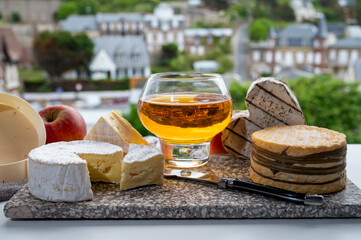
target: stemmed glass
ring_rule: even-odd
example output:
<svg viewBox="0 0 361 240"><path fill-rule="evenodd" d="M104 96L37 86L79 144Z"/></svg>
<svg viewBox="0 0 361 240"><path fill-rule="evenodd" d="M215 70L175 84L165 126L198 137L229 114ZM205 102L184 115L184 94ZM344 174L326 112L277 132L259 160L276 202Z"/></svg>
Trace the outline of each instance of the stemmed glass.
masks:
<svg viewBox="0 0 361 240"><path fill-rule="evenodd" d="M230 96L223 80L219 74L204 73L159 73L151 75L145 84L140 98L138 104L138 113L141 121L146 128L160 139L162 151L166 158L165 162L167 167L180 168L189 168L202 166L208 162L210 149L210 142L215 135L220 132L227 126L231 119L232 104Z"/></svg>

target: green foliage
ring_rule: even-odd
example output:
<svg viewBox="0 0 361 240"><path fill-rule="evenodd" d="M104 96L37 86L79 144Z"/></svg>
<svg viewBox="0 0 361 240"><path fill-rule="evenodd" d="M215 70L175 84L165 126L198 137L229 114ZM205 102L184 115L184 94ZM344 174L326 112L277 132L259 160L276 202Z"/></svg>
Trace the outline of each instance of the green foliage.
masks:
<svg viewBox="0 0 361 240"><path fill-rule="evenodd" d="M81 0L77 1L77 13L82 15L89 14L93 14L97 13L98 9L98 5L95 0Z"/></svg>
<svg viewBox="0 0 361 240"><path fill-rule="evenodd" d="M174 43L170 43L162 45L161 49L161 53L159 61L159 64L162 66L169 66L171 60L177 57L178 55L178 45Z"/></svg>
<svg viewBox="0 0 361 240"><path fill-rule="evenodd" d="M153 134L147 130L141 122L139 118L137 110L137 106L136 104L132 104L130 107L130 112L122 116L142 135L143 136L144 136L155 135Z"/></svg>
<svg viewBox="0 0 361 240"><path fill-rule="evenodd" d="M96 0L79 0L77 1L69 1L63 2L60 6L56 15L56 19L61 20L66 19L69 15L76 14L84 15L87 14L95 14L98 10L99 9L98 4Z"/></svg>
<svg viewBox="0 0 361 240"><path fill-rule="evenodd" d="M74 35L74 36L67 32L50 32L46 31L37 36L34 41L34 49L35 57L41 67L48 73L51 78L59 78L66 71L74 69L86 68L93 55L93 43L89 37L84 34Z"/></svg>
<svg viewBox="0 0 361 240"><path fill-rule="evenodd" d="M328 22L342 22L345 20L344 9L338 4L338 0L322 0L320 1L313 1L313 4L316 10L321 12L324 13L326 18ZM355 1L358 2L360 1Z"/></svg>
<svg viewBox="0 0 361 240"><path fill-rule="evenodd" d="M228 9L229 5L229 2L226 0L203 0L204 5L211 9L218 10L224 10Z"/></svg>
<svg viewBox="0 0 361 240"><path fill-rule="evenodd" d="M361 25L361 1L356 1L355 5L356 17L358 24Z"/></svg>
<svg viewBox="0 0 361 240"><path fill-rule="evenodd" d="M312 78L302 78L288 82L297 97L306 119L307 124L332 129L346 134L348 143L361 143L361 100L360 83L346 83L339 80L335 79L330 75L318 75ZM249 83L241 84L233 82L230 87L230 93L234 102L234 109L245 109L245 105L244 102Z"/></svg>
<svg viewBox="0 0 361 240"><path fill-rule="evenodd" d="M70 15L79 13L78 12L78 7L76 2L65 2L60 5L58 10L56 14L56 18L59 20L61 20L65 19Z"/></svg>
<svg viewBox="0 0 361 240"><path fill-rule="evenodd" d="M21 17L19 13L17 12L12 12L11 15L11 22L13 23L17 23L21 22Z"/></svg>
<svg viewBox="0 0 361 240"><path fill-rule="evenodd" d="M195 23L191 23L191 28L220 28L229 27L229 24L219 21L215 22L211 22L207 19L208 20L202 19Z"/></svg>
<svg viewBox="0 0 361 240"><path fill-rule="evenodd" d="M246 108L245 103L245 99L247 92L248 89L250 85L249 81L241 84L235 81L233 81L230 86L229 89L230 94L232 98L233 109L238 110L245 110Z"/></svg>
<svg viewBox="0 0 361 240"><path fill-rule="evenodd" d="M289 4L289 0L255 0L251 1L247 0L239 0L236 4L232 4L226 13L230 18L233 22L237 20L244 20L247 18L252 17L253 19L264 18L272 19L274 21L295 21L294 11L290 8Z"/></svg>
<svg viewBox="0 0 361 240"><path fill-rule="evenodd" d="M19 78L23 80L23 81L37 83L41 83L45 81L44 74L43 76L43 72L41 69L31 68L19 68L18 70L19 74Z"/></svg>
<svg viewBox="0 0 361 240"><path fill-rule="evenodd" d="M260 18L255 20L250 24L249 29L249 36L251 41L257 41L266 40L268 35L269 29L272 26L274 26L274 22L269 19L265 18Z"/></svg>

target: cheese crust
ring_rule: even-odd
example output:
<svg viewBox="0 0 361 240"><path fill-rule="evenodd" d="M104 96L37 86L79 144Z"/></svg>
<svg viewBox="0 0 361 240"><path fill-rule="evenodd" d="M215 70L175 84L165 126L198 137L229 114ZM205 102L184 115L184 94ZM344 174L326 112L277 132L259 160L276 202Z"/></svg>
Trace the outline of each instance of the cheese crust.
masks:
<svg viewBox="0 0 361 240"><path fill-rule="evenodd" d="M278 126L272 127L255 132L252 135L252 142L257 146L272 152L280 154L284 152L287 156L292 156L296 157L305 156L318 153L331 151L342 147L346 145L346 137L344 134L328 129L305 125L296 125L292 126Z"/></svg>

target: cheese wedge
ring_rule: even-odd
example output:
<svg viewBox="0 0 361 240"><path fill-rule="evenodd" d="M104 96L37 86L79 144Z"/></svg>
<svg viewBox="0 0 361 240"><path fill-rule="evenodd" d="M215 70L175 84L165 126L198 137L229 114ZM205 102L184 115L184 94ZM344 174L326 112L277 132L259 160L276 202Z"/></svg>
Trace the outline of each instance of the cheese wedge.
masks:
<svg viewBox="0 0 361 240"><path fill-rule="evenodd" d="M29 179L28 183L30 193L35 196L43 200L52 201L79 201L92 199L93 195L90 180L95 181L103 181L120 183L121 162L123 154L121 147L107 143L91 141L73 141L71 142L60 142L48 144L34 149L29 153Z"/></svg>
<svg viewBox="0 0 361 240"><path fill-rule="evenodd" d="M85 136L84 140L90 140L103 142L107 142L122 147L125 155L128 153L129 144L150 145L147 141L143 139L140 133L130 125L128 121L121 116L121 114L116 111L112 111L104 116L102 116L92 128L89 133Z"/></svg>
<svg viewBox="0 0 361 240"><path fill-rule="evenodd" d="M120 189L124 190L127 189L153 184L163 184L163 175L164 159L164 155L151 146L140 145L130 144L129 150L128 154L124 158L122 164L122 172L120 184Z"/></svg>

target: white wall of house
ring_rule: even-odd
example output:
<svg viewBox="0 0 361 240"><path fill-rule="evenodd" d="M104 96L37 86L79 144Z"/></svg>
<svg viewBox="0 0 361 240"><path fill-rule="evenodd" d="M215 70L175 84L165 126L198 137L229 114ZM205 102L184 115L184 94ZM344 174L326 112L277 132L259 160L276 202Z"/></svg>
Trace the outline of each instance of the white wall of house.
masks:
<svg viewBox="0 0 361 240"><path fill-rule="evenodd" d="M19 79L19 77L17 65L13 64L7 64L5 67L5 75L6 87L7 89L11 89L18 88L20 84Z"/></svg>
<svg viewBox="0 0 361 240"><path fill-rule="evenodd" d="M114 62L113 61L104 50L100 50L96 55L90 64L89 68L90 68L91 73L91 78L95 80L105 79L106 77L107 79L110 74L110 78L114 79L116 76L116 66Z"/></svg>

